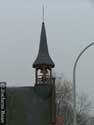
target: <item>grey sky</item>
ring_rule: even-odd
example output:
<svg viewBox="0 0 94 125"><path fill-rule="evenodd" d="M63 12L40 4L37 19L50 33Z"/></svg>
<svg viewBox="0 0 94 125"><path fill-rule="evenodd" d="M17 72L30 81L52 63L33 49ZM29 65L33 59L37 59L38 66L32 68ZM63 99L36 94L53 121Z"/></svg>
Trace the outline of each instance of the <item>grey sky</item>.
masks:
<svg viewBox="0 0 94 125"><path fill-rule="evenodd" d="M49 0L45 1L41 0L0 0L0 81L7 81L9 86L10 85L33 85L34 83L34 71L32 68L32 64L37 55L39 43L41 26L42 18L42 5L44 2L45 8L45 20L47 35L50 54L52 57L56 65L55 71L60 74L64 74L62 75L67 79L72 81L72 70L74 62L77 56L82 49L91 42L94 41L94 15L93 0L70 0L56 0ZM79 62L77 69L77 84L78 90L84 91L88 93L93 97L94 92L94 65L93 67L94 61L94 47L91 47L83 56Z"/></svg>

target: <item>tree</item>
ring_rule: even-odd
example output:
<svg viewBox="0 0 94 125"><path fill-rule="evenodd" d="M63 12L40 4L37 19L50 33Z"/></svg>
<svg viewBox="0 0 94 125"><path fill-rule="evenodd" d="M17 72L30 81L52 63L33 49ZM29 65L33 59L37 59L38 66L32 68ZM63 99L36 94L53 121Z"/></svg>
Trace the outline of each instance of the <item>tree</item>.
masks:
<svg viewBox="0 0 94 125"><path fill-rule="evenodd" d="M72 121L73 118L71 117L73 116L72 113L73 113L72 110L72 97L71 99L72 95L72 89L70 85L69 84L70 82L66 80L62 81L58 80L57 82L56 80L56 96L57 110L57 114L58 116L62 116L64 120L64 125L71 125Z"/></svg>
<svg viewBox="0 0 94 125"><path fill-rule="evenodd" d="M57 79L56 82L56 101L57 107L56 105L57 116L63 117L64 121L63 125L72 125L73 123L73 107L72 102L73 104L72 95L72 85L70 81L59 79ZM91 116L89 116L91 106L91 102L89 100L87 95L86 94L82 94L79 96L78 94L77 99L77 119L78 125L85 125L87 124L87 120L85 119L87 119Z"/></svg>

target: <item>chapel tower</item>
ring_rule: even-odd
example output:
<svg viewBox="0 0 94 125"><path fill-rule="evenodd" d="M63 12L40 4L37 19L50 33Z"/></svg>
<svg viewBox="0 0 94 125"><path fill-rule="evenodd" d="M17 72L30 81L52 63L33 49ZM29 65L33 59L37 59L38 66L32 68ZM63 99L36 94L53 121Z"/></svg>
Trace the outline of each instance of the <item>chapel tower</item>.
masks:
<svg viewBox="0 0 94 125"><path fill-rule="evenodd" d="M39 50L38 55L36 59L33 64L33 68L35 68L35 91L39 97L40 96L43 99L48 99L49 101L48 100L49 104L49 110L50 124L55 125L56 121L56 106L55 99L56 101L55 90L55 79L52 75L52 68L56 67L55 66L55 65L49 54L48 46L47 41L46 32L44 18L44 10L43 12L43 18L41 31L40 40Z"/></svg>

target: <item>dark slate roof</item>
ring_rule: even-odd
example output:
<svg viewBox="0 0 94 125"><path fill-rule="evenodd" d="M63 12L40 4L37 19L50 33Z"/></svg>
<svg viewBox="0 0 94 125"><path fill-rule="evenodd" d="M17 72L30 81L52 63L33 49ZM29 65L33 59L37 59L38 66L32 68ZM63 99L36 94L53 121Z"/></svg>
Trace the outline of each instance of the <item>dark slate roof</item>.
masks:
<svg viewBox="0 0 94 125"><path fill-rule="evenodd" d="M33 68L35 68L37 66L47 64L45 65L49 66L53 68L55 66L54 63L51 58L49 54L48 48L46 34L44 21L42 24L42 28L41 32L40 41L39 52L37 57L34 63L33 64Z"/></svg>
<svg viewBox="0 0 94 125"><path fill-rule="evenodd" d="M51 125L51 92L51 87L49 85L45 85L41 86L42 85L35 87L17 87L7 88L7 101L6 106L7 104L7 109L6 125Z"/></svg>

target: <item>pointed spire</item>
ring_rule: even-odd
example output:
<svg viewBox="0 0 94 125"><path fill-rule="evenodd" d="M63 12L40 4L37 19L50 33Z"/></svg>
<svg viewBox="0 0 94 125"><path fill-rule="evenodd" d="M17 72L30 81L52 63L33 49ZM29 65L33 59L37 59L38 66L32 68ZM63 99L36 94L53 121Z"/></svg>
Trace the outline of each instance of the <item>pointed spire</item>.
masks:
<svg viewBox="0 0 94 125"><path fill-rule="evenodd" d="M46 33L45 28L45 24L43 21L42 26L40 40L39 52L37 58L33 64L33 68L40 66L45 65L52 68L55 66L54 63L49 55L48 47L47 42Z"/></svg>

